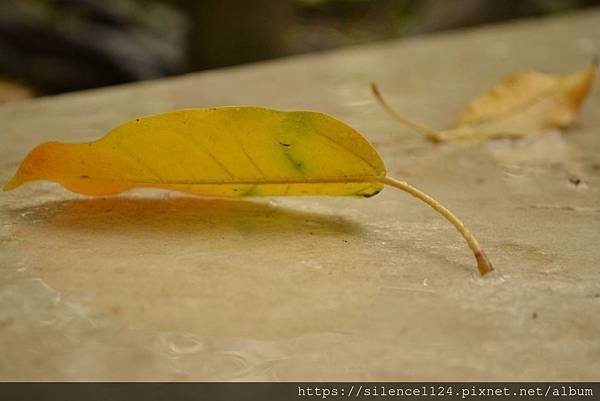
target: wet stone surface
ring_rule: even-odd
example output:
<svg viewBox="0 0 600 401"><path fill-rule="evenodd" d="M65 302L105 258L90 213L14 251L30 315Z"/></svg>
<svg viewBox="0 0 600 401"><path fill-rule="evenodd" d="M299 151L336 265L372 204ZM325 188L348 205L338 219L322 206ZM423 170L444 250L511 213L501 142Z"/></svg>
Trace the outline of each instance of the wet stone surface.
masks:
<svg viewBox="0 0 600 401"><path fill-rule="evenodd" d="M572 72L585 66L600 49L600 12L588 11L564 17L427 37L102 90L3 105L0 109L0 179L5 182L31 148L45 140L82 141L97 138L119 123L137 116L176 108L250 104L285 109L311 109L333 114L357 127L381 153L391 176L404 179L439 199L465 221L479 239L498 271L483 279L476 275L473 257L463 241L447 222L412 197L389 188L373 198L281 198L246 200L201 199L162 191L139 191L112 198L90 198L74 195L52 183L36 183L0 195L0 377L7 379L117 379L216 380L239 379L310 380L597 379L600 374L600 268L600 136L599 91L595 88L572 129L520 140L497 140L477 145L431 144L397 124L374 102L367 83L376 79L394 106L407 115L439 128L450 122L466 103L510 71L532 68L552 72Z"/></svg>

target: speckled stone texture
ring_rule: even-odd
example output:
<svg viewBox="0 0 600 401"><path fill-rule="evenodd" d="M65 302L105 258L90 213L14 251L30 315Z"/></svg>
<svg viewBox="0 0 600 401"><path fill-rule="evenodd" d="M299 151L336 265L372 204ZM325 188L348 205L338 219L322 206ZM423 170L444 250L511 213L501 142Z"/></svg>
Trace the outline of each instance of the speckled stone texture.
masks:
<svg viewBox="0 0 600 401"><path fill-rule="evenodd" d="M144 190L113 198L81 198L52 183L35 183L0 196L0 379L330 380L475 380L600 379L600 96L596 85L572 129L517 141L501 140L475 145L433 145L393 121L373 100L367 82L376 79L392 104L406 115L438 128L450 123L466 103L511 71L530 68L556 73L580 70L600 51L600 10L590 10L557 18L518 22L495 27L441 34L101 90L7 104L0 107L0 180L8 180L30 148L46 140L81 141L97 138L116 125L133 117L177 108L248 104L284 109L311 109L333 114L360 129L380 152L392 176L404 179L434 196L460 216L476 235L499 271L483 279L477 276L472 255L455 230L428 207L405 194L389 188L374 198L281 198L246 200L201 199L162 191Z"/></svg>

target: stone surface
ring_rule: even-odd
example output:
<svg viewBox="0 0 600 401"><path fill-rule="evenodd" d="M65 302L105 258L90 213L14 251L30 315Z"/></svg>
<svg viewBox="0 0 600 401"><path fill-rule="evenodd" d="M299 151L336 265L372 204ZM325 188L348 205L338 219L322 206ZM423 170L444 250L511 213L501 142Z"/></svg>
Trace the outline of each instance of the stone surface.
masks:
<svg viewBox="0 0 600 401"><path fill-rule="evenodd" d="M0 180L8 180L30 148L46 140L78 141L95 139L117 124L136 116L177 108L243 104L261 105L283 109L311 109L327 112L348 121L368 137L384 158L391 176L403 178L431 194L464 219L486 249L499 272L482 279L476 275L471 253L451 226L423 204L392 188L371 199L333 198L277 198L239 201L195 198L159 191L142 191L105 199L78 197L51 183L36 183L0 196L0 377L4 379L115 379L220 380L243 379L291 380L544 379L598 379L600 375L600 135L599 93L594 89L575 125L567 132L516 141L493 141L478 145L432 145L390 119L369 94L368 82L376 79L392 103L405 114L439 128L450 122L467 102L510 71L533 68L551 72L572 72L585 66L600 49L600 10L554 18L424 37L120 87L9 104L0 107Z"/></svg>

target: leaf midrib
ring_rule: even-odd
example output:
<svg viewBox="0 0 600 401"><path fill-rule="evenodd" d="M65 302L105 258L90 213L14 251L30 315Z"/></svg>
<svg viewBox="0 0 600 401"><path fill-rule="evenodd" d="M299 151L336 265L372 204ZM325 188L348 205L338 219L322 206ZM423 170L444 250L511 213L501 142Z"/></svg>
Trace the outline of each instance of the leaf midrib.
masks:
<svg viewBox="0 0 600 401"><path fill-rule="evenodd" d="M131 180L129 179L117 180L113 178L91 177L84 179L91 181L98 181L115 183L136 184L169 185L266 185L289 184L317 184L340 183L349 183L380 182L385 178L385 174L376 176L360 176L316 177L296 177L263 179L205 180L164 180L160 181L142 180Z"/></svg>
<svg viewBox="0 0 600 401"><path fill-rule="evenodd" d="M528 111L543 101L553 96L558 93L558 89L562 82L558 82L540 91L528 98L501 112L494 114L492 114L470 121L458 126L452 127L443 131L445 132L458 131L462 129L473 129L492 122L503 121L524 113Z"/></svg>

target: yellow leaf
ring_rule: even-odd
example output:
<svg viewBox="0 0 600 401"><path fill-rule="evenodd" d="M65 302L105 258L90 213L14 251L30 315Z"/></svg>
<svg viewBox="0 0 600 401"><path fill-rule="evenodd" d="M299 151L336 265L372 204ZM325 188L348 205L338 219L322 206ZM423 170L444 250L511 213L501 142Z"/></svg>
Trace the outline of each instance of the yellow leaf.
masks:
<svg viewBox="0 0 600 401"><path fill-rule="evenodd" d="M495 137L518 137L539 134L553 128L563 128L571 124L590 90L595 76L596 64L594 63L585 69L574 74L562 75L552 75L534 71L516 72L506 77L490 90L481 95L468 105L453 125L448 129L438 131L411 121L400 115L388 105L382 97L376 85L372 84L374 94L384 107L402 123L418 131L434 142L452 140L470 142L476 142Z"/></svg>
<svg viewBox="0 0 600 401"><path fill-rule="evenodd" d="M435 200L406 183L386 176L385 166L376 151L361 134L348 125L326 114L302 111L288 112L256 107L223 107L221 108L180 110L136 119L119 126L97 141L86 143L71 143L47 142L33 149L23 162L12 180L4 186L4 190L11 190L29 181L46 180L57 182L73 192L89 195L111 195L141 187L163 188L197 195L229 197L252 196L309 195L355 195L369 197L379 193L385 184L404 190L428 204L450 221L463 236L475 254L481 275L490 271L492 267L476 240L459 219Z"/></svg>
<svg viewBox="0 0 600 401"><path fill-rule="evenodd" d="M180 110L136 119L118 127L98 141L80 144L44 143L30 153L12 181L5 188L11 189L27 181L44 179L57 182L74 192L90 195L111 195L139 187L165 188L199 195L230 197L246 196L309 195L374 195L384 187L374 179L385 175L385 168L379 156L363 137L351 127L325 114L310 112L285 112L256 107L223 107L225 108Z"/></svg>

